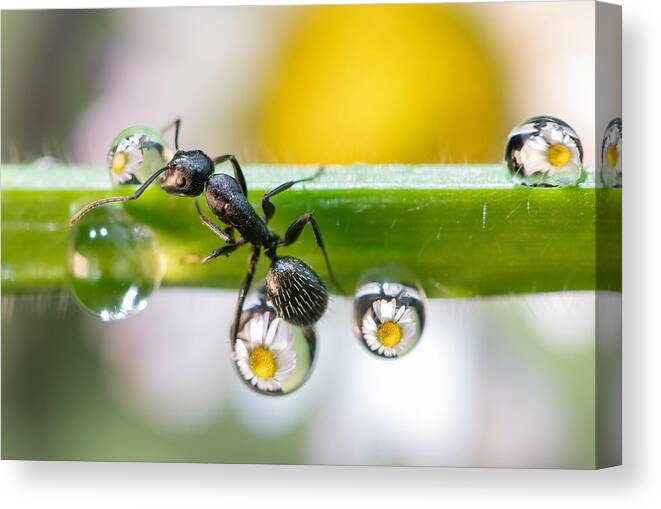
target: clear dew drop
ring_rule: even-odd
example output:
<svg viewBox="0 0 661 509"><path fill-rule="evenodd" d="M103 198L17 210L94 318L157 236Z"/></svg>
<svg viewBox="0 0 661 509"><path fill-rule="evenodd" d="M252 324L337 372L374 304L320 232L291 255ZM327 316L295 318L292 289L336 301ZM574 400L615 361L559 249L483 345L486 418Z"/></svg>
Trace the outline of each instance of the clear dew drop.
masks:
<svg viewBox="0 0 661 509"><path fill-rule="evenodd" d="M233 338L231 357L238 376L248 387L258 393L270 396L285 395L297 390L306 382L313 368L316 351L316 334L313 326L301 327L293 325L277 317L275 309L265 298L262 291L249 296L241 317L238 338Z"/></svg>
<svg viewBox="0 0 661 509"><path fill-rule="evenodd" d="M165 268L165 262L151 229L137 223L123 211L110 208L99 208L88 213L71 229L68 248L68 276L70 288L78 304L104 321L124 319L147 307L148 299L155 289L159 287Z"/></svg>
<svg viewBox="0 0 661 509"><path fill-rule="evenodd" d="M505 151L505 161L515 183L532 186L544 186L548 187L576 185L586 178L583 168L583 147L577 134L568 124L557 118L549 116L537 116L529 119L514 128L509 135Z"/></svg>
<svg viewBox="0 0 661 509"><path fill-rule="evenodd" d="M107 163L113 185L140 184L171 159L172 151L167 145L162 134L147 127L141 126L133 126L122 131L115 137L108 152Z"/></svg>
<svg viewBox="0 0 661 509"><path fill-rule="evenodd" d="M362 283L358 286L354 299L353 326L355 334L370 353L383 358L395 358L407 355L418 343L424 330L425 318L425 298L423 290L405 270L391 268L373 270L362 278Z"/></svg>
<svg viewBox="0 0 661 509"><path fill-rule="evenodd" d="M608 124L604 132L601 148L601 164L600 168L601 180L604 186L611 187L622 187L622 122L621 118L614 118Z"/></svg>

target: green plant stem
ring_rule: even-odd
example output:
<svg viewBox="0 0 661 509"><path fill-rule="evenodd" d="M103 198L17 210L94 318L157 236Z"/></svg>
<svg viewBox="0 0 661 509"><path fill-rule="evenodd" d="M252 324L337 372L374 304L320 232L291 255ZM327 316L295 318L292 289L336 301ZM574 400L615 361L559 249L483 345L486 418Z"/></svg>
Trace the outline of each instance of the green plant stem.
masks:
<svg viewBox="0 0 661 509"><path fill-rule="evenodd" d="M290 222L307 211L313 211L321 229L336 275L345 289L351 292L365 270L387 264L402 265L415 273L429 297L453 297L571 290L620 289L621 190L598 189L590 182L572 188L531 188L512 185L504 165L396 165L378 166L356 165L348 167L331 166L315 181L298 185L273 199L277 212L270 226L282 235ZM70 216L82 206L97 198L133 192L133 187L111 190L106 168L94 166L6 165L2 166L2 288L5 293L60 290L66 287L66 262ZM156 186L138 200L121 205L137 221L151 227L168 262L164 285L224 288L236 288L246 269L247 249L241 249L229 258L221 258L206 266L181 264L185 255L206 255L221 243L198 221L192 200L169 196ZM317 167L249 165L244 168L250 189L249 198L259 212L261 196L282 182L315 174ZM281 251L308 261L322 276L326 276L321 254L314 244L311 232L306 232L297 244ZM267 267L263 260L257 275L263 275Z"/></svg>

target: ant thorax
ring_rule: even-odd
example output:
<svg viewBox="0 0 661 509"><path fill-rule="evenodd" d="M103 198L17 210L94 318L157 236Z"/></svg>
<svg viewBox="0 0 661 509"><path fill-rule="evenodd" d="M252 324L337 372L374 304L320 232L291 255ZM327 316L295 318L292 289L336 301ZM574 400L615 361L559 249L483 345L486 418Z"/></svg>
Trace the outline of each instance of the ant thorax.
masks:
<svg viewBox="0 0 661 509"><path fill-rule="evenodd" d="M207 182L206 199L210 209L219 220L237 229L245 240L251 244L262 246L270 246L273 235L264 222L259 216L243 194L238 183L232 176L225 174L213 174Z"/></svg>

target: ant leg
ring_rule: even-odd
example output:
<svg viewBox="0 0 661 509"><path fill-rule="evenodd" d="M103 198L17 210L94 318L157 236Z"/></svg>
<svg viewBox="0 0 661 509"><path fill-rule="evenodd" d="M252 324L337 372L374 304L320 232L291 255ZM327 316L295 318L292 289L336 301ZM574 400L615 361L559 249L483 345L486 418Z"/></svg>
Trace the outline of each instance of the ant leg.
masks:
<svg viewBox="0 0 661 509"><path fill-rule="evenodd" d="M180 259L180 263L185 264L195 264L199 263L206 264L218 257L223 256L228 256L245 243L246 242L242 242L234 244L228 244L211 252L210 254L203 258L199 256L195 255L191 255L185 256Z"/></svg>
<svg viewBox="0 0 661 509"><path fill-rule="evenodd" d="M265 222L267 223L273 216L275 212L275 206L270 202L270 198L290 188L295 184L310 181L316 179L324 170L324 166L321 166L317 172L312 176L307 178L286 182L280 185L263 196L262 201L262 206L265 216Z"/></svg>
<svg viewBox="0 0 661 509"><path fill-rule="evenodd" d="M195 199L195 206L198 214L203 224L205 225L222 240L230 244L234 244L234 240L230 233L224 231L209 219L200 209L199 202Z"/></svg>
<svg viewBox="0 0 661 509"><path fill-rule="evenodd" d="M90 203L77 212L70 220L70 225L74 224L84 215L90 211L105 204L130 201L139 198L149 185L155 181L168 167L167 166L158 170L153 174L137 189L133 195L106 198Z"/></svg>
<svg viewBox="0 0 661 509"><path fill-rule="evenodd" d="M218 257L223 256L228 256L241 246L243 242L239 243L226 245L214 250L214 251L200 261L202 264L206 264Z"/></svg>
<svg viewBox="0 0 661 509"><path fill-rule="evenodd" d="M260 255L260 247L253 246L250 252L247 272L242 282L239 292L235 316L230 333L230 339L232 346L238 334L241 316L246 295L250 287Z"/></svg>
<svg viewBox="0 0 661 509"><path fill-rule="evenodd" d="M233 165L234 175L240 186L244 196L247 196L248 192L246 181L241 168L235 156L231 154L215 157L213 161L215 165L228 161Z"/></svg>
<svg viewBox="0 0 661 509"><path fill-rule="evenodd" d="M179 151L179 136L181 124L181 118L177 118L165 127L161 129L161 133L165 134L167 131L173 127L175 128L175 137L174 135L175 143L175 149Z"/></svg>
<svg viewBox="0 0 661 509"><path fill-rule="evenodd" d="M232 241L234 241L234 228L230 226L228 226L223 230L226 235L229 236Z"/></svg>
<svg viewBox="0 0 661 509"><path fill-rule="evenodd" d="M317 246L321 249L325 262L329 276L331 280L340 293L344 294L344 291L336 279L332 270L331 266L321 235L320 229L318 224L311 214L313 213L306 213L291 224L287 230L281 245L286 246L290 245L296 241L300 236L304 228L308 224L310 224L313 230Z"/></svg>

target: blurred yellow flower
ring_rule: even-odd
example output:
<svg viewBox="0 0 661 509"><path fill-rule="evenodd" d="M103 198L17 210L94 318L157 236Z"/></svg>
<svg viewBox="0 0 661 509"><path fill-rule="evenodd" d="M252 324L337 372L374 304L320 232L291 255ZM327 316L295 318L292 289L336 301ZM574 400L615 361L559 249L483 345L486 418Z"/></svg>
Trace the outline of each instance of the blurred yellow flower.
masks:
<svg viewBox="0 0 661 509"><path fill-rule="evenodd" d="M274 62L275 68L269 78L265 100L257 119L257 137L263 144L262 159L281 163L422 162L482 162L500 160L503 104L496 62L464 7L428 5L317 6L302 10L302 17L283 53Z"/></svg>

